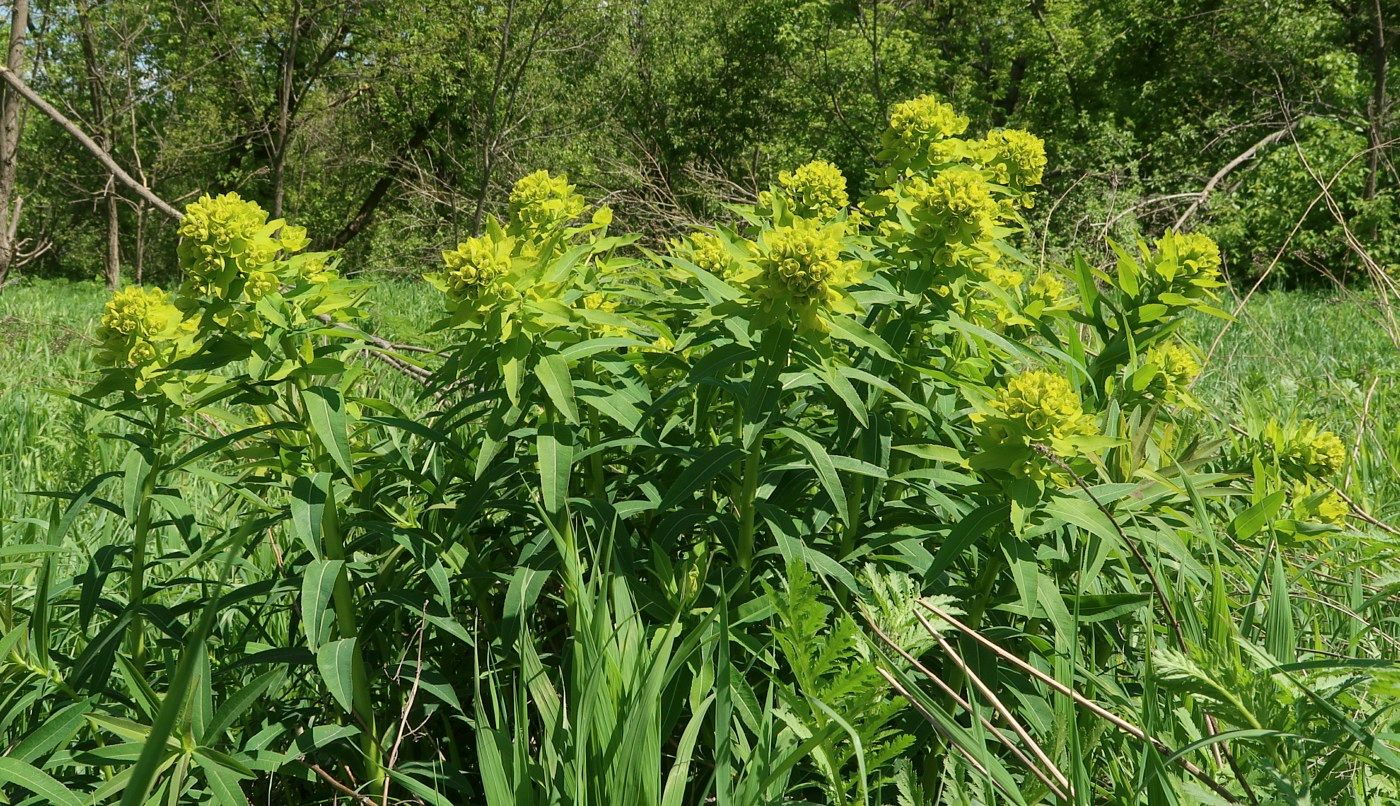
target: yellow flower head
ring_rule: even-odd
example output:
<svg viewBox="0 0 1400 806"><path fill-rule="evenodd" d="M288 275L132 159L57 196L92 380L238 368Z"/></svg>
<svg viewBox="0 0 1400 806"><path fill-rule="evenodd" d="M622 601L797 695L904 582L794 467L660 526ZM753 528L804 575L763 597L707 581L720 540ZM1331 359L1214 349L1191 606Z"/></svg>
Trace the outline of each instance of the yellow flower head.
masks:
<svg viewBox="0 0 1400 806"><path fill-rule="evenodd" d="M1165 341L1148 349L1144 357L1147 364L1156 367L1158 373L1154 381L1161 385L1163 398L1169 402L1182 399L1189 391L1190 386L1201 372L1201 367L1192 351L1184 345L1175 341Z"/></svg>
<svg viewBox="0 0 1400 806"><path fill-rule="evenodd" d="M737 266L737 262L718 234L710 232L698 231L689 235L688 242L683 248L692 263L709 273L723 279L728 279L733 275Z"/></svg>
<svg viewBox="0 0 1400 806"><path fill-rule="evenodd" d="M1189 297L1205 296L1212 289L1220 286L1221 255L1217 244L1208 236L1198 233L1181 234L1168 232L1156 241L1157 251L1154 268L1158 276L1165 281L1171 290Z"/></svg>
<svg viewBox="0 0 1400 806"><path fill-rule="evenodd" d="M988 132L982 144L982 160L992 172L997 183L1022 190L1041 184L1047 161L1043 139L1027 132L1013 129L1002 129Z"/></svg>
<svg viewBox="0 0 1400 806"><path fill-rule="evenodd" d="M511 273L513 240L508 237L498 239L484 235L471 238L458 244L457 249L443 253L444 269L435 276L441 280L446 292L457 299L476 299L488 293L499 292Z"/></svg>
<svg viewBox="0 0 1400 806"><path fill-rule="evenodd" d="M1315 515L1320 522L1336 525L1344 524L1350 514L1350 508L1343 497L1335 492L1330 492L1315 505Z"/></svg>
<svg viewBox="0 0 1400 806"><path fill-rule="evenodd" d="M517 223L526 231L532 234L548 233L580 217L586 206L584 198L575 192L575 187L568 183L567 176L562 174L555 176L544 170L539 170L520 179L513 188L509 198L509 211L513 223Z"/></svg>
<svg viewBox="0 0 1400 806"><path fill-rule="evenodd" d="M257 300L280 288L280 282L275 273L268 271L255 271L249 275L244 287L244 293L251 300Z"/></svg>
<svg viewBox="0 0 1400 806"><path fill-rule="evenodd" d="M1301 476L1326 477L1337 473L1345 464L1347 453L1345 445L1335 433L1319 428L1313 421L1304 421L1295 428L1291 429L1271 421L1264 431L1264 446L1277 460L1282 468L1296 478Z"/></svg>
<svg viewBox="0 0 1400 806"><path fill-rule="evenodd" d="M1305 463L1310 471L1319 476L1329 476L1336 473L1343 467L1346 457L1346 449L1340 438L1335 433L1328 431L1320 431L1308 442Z"/></svg>
<svg viewBox="0 0 1400 806"><path fill-rule="evenodd" d="M140 368L156 363L162 352L173 354L173 347L179 339L183 318L181 312L161 289L130 287L114 293L107 303L100 320L97 334L103 346L99 359L105 363Z"/></svg>
<svg viewBox="0 0 1400 806"><path fill-rule="evenodd" d="M310 241L306 227L290 225L284 225L278 234L279 244L282 250L289 254L300 252L309 246Z"/></svg>
<svg viewBox="0 0 1400 806"><path fill-rule="evenodd" d="M124 338L129 337L154 338L168 332L182 318L179 310L170 302L165 292L159 289L134 286L116 292L107 303L100 321L100 334L106 337Z"/></svg>
<svg viewBox="0 0 1400 806"><path fill-rule="evenodd" d="M1013 290L1018 289L1023 285L1025 278L1021 272L998 266L994 266L987 271L988 280L1000 288L1007 290Z"/></svg>
<svg viewBox="0 0 1400 806"><path fill-rule="evenodd" d="M754 281L757 285L756 295L770 299L787 298L798 304L825 304L854 279L851 264L841 258L842 244L837 233L818 222L807 219L798 219L792 225L777 227L764 233L756 263L759 273Z"/></svg>
<svg viewBox="0 0 1400 806"><path fill-rule="evenodd" d="M911 152L923 152L939 140L960 135L967 129L969 118L957 114L952 106L940 101L932 95L924 95L898 104L891 110L889 132L898 143Z"/></svg>
<svg viewBox="0 0 1400 806"><path fill-rule="evenodd" d="M1048 371L1034 370L1013 377L1000 387L988 406L996 421L996 425L1009 437L1030 442L1049 443L1071 439L1076 436L1092 434L1097 432L1093 422L1084 412L1080 398L1066 378Z"/></svg>
<svg viewBox="0 0 1400 806"><path fill-rule="evenodd" d="M230 253L237 253L240 246L245 246L256 241L267 223L268 215L257 203L245 200L235 193L227 193L214 197L206 194L186 208L185 215L179 228L180 237L200 244L213 246Z"/></svg>
<svg viewBox="0 0 1400 806"><path fill-rule="evenodd" d="M268 214L255 202L244 200L233 192L216 196L206 195L189 205L179 228L181 239L177 250L183 266L191 282L189 288L197 295L210 295L227 298L237 286L237 281L261 270L268 270L283 248L293 251L306 247L305 229L287 226L280 222L268 222ZM245 287L250 299L256 299L256 294ZM281 241L272 234L278 231L282 232Z"/></svg>
<svg viewBox="0 0 1400 806"><path fill-rule="evenodd" d="M1084 412L1079 396L1066 378L1048 371L1034 370L1011 377L996 389L991 398L971 418L980 428L977 440L984 452L973 457L972 466L1009 470L1013 475L1034 479L1059 479L1064 475L1058 464L1041 452L1048 452L1065 460L1085 454L1083 439L1097 435L1098 430L1092 418Z"/></svg>
<svg viewBox="0 0 1400 806"><path fill-rule="evenodd" d="M1044 272L1037 276L1030 286L1029 292L1030 298L1034 301L1040 301L1047 307L1057 305L1066 296L1066 284L1054 274L1049 272Z"/></svg>
<svg viewBox="0 0 1400 806"><path fill-rule="evenodd" d="M952 238L970 237L979 238L989 234L1002 210L991 194L990 186L980 172L970 168L959 167L942 171L929 182L918 176L906 184L906 192L915 204L915 218L933 223Z"/></svg>
<svg viewBox="0 0 1400 806"><path fill-rule="evenodd" d="M327 253L309 253L300 258L297 264L297 270L301 277L310 283L315 284L325 283L337 276L327 259Z"/></svg>
<svg viewBox="0 0 1400 806"><path fill-rule="evenodd" d="M829 220L837 216L849 206L846 178L833 163L823 160L814 160L790 172L786 171L779 173L779 183L787 193L794 213L798 216Z"/></svg>

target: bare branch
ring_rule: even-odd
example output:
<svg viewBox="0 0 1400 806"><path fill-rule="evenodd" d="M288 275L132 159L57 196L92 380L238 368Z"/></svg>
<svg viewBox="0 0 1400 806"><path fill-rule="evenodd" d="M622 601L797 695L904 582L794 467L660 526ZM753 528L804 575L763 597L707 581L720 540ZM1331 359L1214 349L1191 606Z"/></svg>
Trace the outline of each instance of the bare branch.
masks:
<svg viewBox="0 0 1400 806"><path fill-rule="evenodd" d="M1263 148L1287 136L1294 129L1291 124L1262 138L1227 163L1208 180L1191 204L1176 221L1173 228L1179 230L1197 211L1206 200L1217 185L1234 170L1251 159Z"/></svg>
<svg viewBox="0 0 1400 806"><path fill-rule="evenodd" d="M97 143L57 109L39 95L8 67L0 66L0 77L23 98L41 111L88 150L116 178L163 213L177 221L182 220L183 216L179 211L132 177Z"/></svg>

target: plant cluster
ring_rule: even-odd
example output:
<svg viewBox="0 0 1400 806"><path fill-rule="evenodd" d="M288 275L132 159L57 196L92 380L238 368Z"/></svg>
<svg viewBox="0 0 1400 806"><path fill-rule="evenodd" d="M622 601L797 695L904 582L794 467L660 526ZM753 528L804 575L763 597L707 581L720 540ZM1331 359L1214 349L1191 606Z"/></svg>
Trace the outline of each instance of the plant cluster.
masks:
<svg viewBox="0 0 1400 806"><path fill-rule="evenodd" d="M1171 802L1178 792L1227 802L1390 792L1394 753L1364 725L1387 720L1384 678L1360 668L1299 660L1298 652L1338 640L1291 619L1282 534L1348 535L1335 501L1305 494L1285 529L1279 508L1298 480L1321 488L1347 461L1335 438L1314 429L1267 439L1248 468L1189 418L1199 359L1178 335L1184 313L1213 313L1221 256L1207 237L1174 233L1119 249L1116 268L1036 266L1016 248L1046 164L1041 141L1019 130L966 138L967 118L927 95L895 106L872 193L853 205L840 172L822 160L786 172L733 227L703 230L660 254L610 230L611 210L592 210L565 177L538 171L515 184L508 215L448 252L426 279L441 292L440 355L406 354L358 329L358 300L373 291L337 278L332 256L305 252L306 234L233 195L200 199L180 227L184 281L174 298L140 288L117 293L103 318L105 375L85 399L128 422L129 459L53 508L46 544L59 549L75 516L93 506L115 519L112 542L69 575L46 554L32 602L4 609L5 678L18 785L42 795L58 782L102 799L238 802L268 788L303 802L333 782L371 797L438 803L902 803ZM1269 597L1225 574L1215 529L1240 543L1269 539ZM413 402L379 394L380 364L427 379ZM195 511L184 492L195 482L212 487L217 506ZM48 618L54 608L77 608L84 628Z"/></svg>

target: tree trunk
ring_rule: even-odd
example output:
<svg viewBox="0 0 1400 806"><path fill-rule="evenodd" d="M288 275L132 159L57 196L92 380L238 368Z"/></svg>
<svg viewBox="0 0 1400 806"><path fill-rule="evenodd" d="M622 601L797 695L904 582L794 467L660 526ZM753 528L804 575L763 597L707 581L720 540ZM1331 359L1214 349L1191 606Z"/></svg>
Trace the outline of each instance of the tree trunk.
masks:
<svg viewBox="0 0 1400 806"><path fill-rule="evenodd" d="M1374 26L1372 43L1373 51L1373 93L1368 105L1369 135L1368 170L1363 198L1368 201L1375 198L1385 135L1386 96L1387 92L1386 83L1388 64L1387 46L1381 0L1373 0L1372 5Z"/></svg>
<svg viewBox="0 0 1400 806"><path fill-rule="evenodd" d="M102 150L111 153L114 141L112 122L108 115L110 95L98 63L96 48L96 37L91 24L88 6L85 2L78 5L82 32L82 49L88 77L90 101L97 143ZM107 245L104 255L104 275L108 290L115 290L120 284L120 236L119 213L115 174L109 174L103 192L106 214Z"/></svg>
<svg viewBox="0 0 1400 806"><path fill-rule="evenodd" d="M17 155L21 132L20 108L23 100L17 93L4 86L0 86L0 289L4 286L14 260L19 209L16 191ZM8 45L6 67L18 76L22 68L28 21L29 0L14 0L11 10L11 27Z"/></svg>
<svg viewBox="0 0 1400 806"><path fill-rule="evenodd" d="M134 264L133 266L135 283L139 285L143 283L145 251L145 220L146 202L138 201L135 207L135 232Z"/></svg>
<svg viewBox="0 0 1400 806"><path fill-rule="evenodd" d="M299 1L293 5L286 46L281 57L278 96L277 139L273 156L273 183L272 219L282 218L285 198L285 179L287 155L291 131L291 112L296 64L302 22L301 17L301 5Z"/></svg>
<svg viewBox="0 0 1400 806"><path fill-rule="evenodd" d="M105 195L107 219L106 246L104 265L106 286L109 291L115 291L120 285L120 237L118 197L116 191L114 178L109 177L109 184Z"/></svg>
<svg viewBox="0 0 1400 806"><path fill-rule="evenodd" d="M377 210L402 171L405 159L422 146L432 134L445 116L447 109L445 104L437 107L426 120L417 126L398 155L385 166L379 178L364 198L356 213L352 217L328 244L327 248L333 250L341 249L363 231L372 222Z"/></svg>

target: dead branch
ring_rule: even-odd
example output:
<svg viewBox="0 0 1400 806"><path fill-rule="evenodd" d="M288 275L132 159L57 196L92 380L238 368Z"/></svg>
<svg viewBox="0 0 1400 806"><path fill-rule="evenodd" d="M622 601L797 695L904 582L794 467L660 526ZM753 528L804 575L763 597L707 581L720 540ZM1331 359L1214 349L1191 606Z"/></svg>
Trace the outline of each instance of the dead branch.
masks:
<svg viewBox="0 0 1400 806"><path fill-rule="evenodd" d="M1196 198L1187 208L1176 221L1173 228L1179 230L1197 211L1205 202L1216 186L1227 176L1238 167L1251 159L1263 148L1287 136L1295 127L1291 123L1283 128L1273 132L1258 141L1227 163L1210 178L1196 196Z"/></svg>
<svg viewBox="0 0 1400 806"><path fill-rule="evenodd" d="M33 90L16 74L7 67L0 65L0 77L23 98L42 112L82 145L117 179L166 215L178 221L184 217L181 213L127 173L105 150L75 124Z"/></svg>

